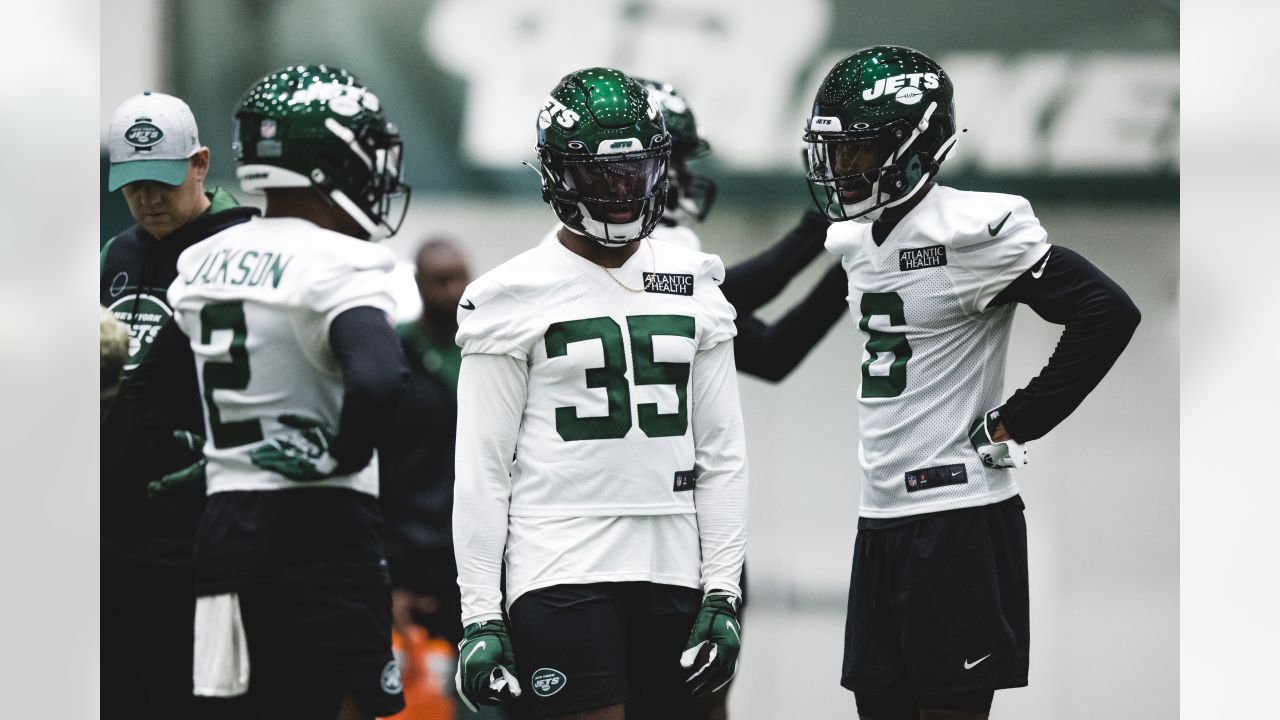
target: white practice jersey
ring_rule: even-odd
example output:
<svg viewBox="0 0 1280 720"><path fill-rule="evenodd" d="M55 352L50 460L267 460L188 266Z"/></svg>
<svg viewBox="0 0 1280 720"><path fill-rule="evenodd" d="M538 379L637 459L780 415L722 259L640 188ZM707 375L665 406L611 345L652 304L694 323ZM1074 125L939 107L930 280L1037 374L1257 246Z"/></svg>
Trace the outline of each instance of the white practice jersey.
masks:
<svg viewBox="0 0 1280 720"><path fill-rule="evenodd" d="M872 518L890 518L995 503L1019 492L1011 470L984 467L966 435L972 420L1001 404L1008 338L1015 304L987 307L1000 291L1043 258L1050 248L1044 231L1025 198L1003 194L967 192L937 185L889 234L880 247L872 240L872 224L834 223L828 231L826 249L840 255L849 279L848 303L855 323L866 337L858 394L860 438L859 459L863 474L860 516Z"/></svg>
<svg viewBox="0 0 1280 720"><path fill-rule="evenodd" d="M395 309L390 278L395 256L387 248L324 229L297 218L256 218L223 231L187 249L178 259L178 276L167 291L177 323L190 340L205 406L206 440L204 448L208 493L242 490L271 490L319 487L344 487L377 496L377 457L358 473L301 484L252 465L248 455L253 445L271 435L288 430L277 418L285 414L305 416L337 428L344 390L341 370L329 346L329 324L343 311L362 306L376 307L391 316Z"/></svg>
<svg viewBox="0 0 1280 720"><path fill-rule="evenodd" d="M468 391L471 356L507 356L527 371L522 408L510 420L516 444L500 466L478 471L472 446L488 428L474 428L465 407L460 411L458 485L454 524L465 622L490 615L496 606L496 572L472 561L481 522L473 511L482 484L495 487L503 508L508 604L528 590L560 583L643 580L698 588L710 580L736 591L745 531L745 452L731 352L735 313L718 288L724 277L720 258L644 239L624 266L608 271L555 242L538 245L474 281L464 293L457 336L464 357L459 396ZM713 406L698 404L700 369L722 365L712 396L724 425L711 430L694 422ZM700 520L725 486L734 496L729 514L743 513L729 531L700 529ZM501 422L488 413L474 423ZM495 477L469 477L477 472Z"/></svg>
<svg viewBox="0 0 1280 720"><path fill-rule="evenodd" d="M702 248L700 239L695 231L685 225L669 225L660 221L648 237L650 239L696 251L701 252ZM558 232L564 225L557 223L548 234L541 239L539 244L544 245L552 243L558 243Z"/></svg>

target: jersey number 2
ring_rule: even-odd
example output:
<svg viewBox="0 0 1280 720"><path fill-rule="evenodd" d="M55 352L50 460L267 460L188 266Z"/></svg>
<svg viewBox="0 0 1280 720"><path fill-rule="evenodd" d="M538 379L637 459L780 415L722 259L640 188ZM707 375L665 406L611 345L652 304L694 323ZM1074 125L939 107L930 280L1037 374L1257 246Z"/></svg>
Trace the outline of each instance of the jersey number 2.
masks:
<svg viewBox="0 0 1280 720"><path fill-rule="evenodd" d="M862 363L862 398L881 398L896 397L904 392L907 382L906 366L912 352L905 333L880 331L869 327L871 317L877 315L888 316L890 326L906 325L902 298L897 292L863 293L860 305L862 316L858 327L869 336L865 346L869 358ZM890 365L888 375L871 375L871 367L884 353L893 353L894 359Z"/></svg>
<svg viewBox="0 0 1280 720"><path fill-rule="evenodd" d="M245 347L247 330L242 302L228 302L208 305L201 310L201 344L210 344L214 331L232 331L232 338L228 352L230 361L205 361L202 374L204 399L207 410L213 446L217 448L230 448L263 440L261 423L256 419L233 422L223 422L213 394L216 389L241 390L248 388L250 378L249 357Z"/></svg>
<svg viewBox="0 0 1280 720"><path fill-rule="evenodd" d="M555 412L557 433L566 441L608 439L618 439L625 436L632 426L631 404L622 330L612 317L598 317L551 324L544 338L548 358L565 357L569 343L595 339L601 340L605 365L585 370L587 388L605 388L608 412L605 416L579 417L576 406L557 407ZM656 402L637 405L638 425L645 435L652 438L684 435L688 427L687 389L690 372L690 363L660 362L654 361L653 336L658 335L695 338L695 323L693 317L677 315L640 315L626 317L630 337L636 385L674 385L679 406L675 413L658 413Z"/></svg>

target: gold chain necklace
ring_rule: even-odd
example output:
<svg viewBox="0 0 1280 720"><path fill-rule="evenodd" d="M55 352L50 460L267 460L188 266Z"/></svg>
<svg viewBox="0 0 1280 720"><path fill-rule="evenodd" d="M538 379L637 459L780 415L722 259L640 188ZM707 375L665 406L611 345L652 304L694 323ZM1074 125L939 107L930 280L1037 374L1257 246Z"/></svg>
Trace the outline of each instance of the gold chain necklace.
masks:
<svg viewBox="0 0 1280 720"><path fill-rule="evenodd" d="M633 293L638 293L646 291L644 287L636 288L631 287L625 284L616 277L606 266L596 263L601 269L605 271L614 282L621 287L626 290ZM651 256L651 265L656 272L656 256L652 242L648 237L643 240L648 246Z"/></svg>

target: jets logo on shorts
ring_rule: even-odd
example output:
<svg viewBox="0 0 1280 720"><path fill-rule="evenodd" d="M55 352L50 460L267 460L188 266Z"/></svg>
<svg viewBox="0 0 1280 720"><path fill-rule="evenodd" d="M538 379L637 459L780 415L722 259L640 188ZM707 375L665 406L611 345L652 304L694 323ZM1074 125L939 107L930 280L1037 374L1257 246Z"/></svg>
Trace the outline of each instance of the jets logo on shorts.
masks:
<svg viewBox="0 0 1280 720"><path fill-rule="evenodd" d="M532 674L532 684L534 693L541 697L549 697L560 691L568 683L565 675L557 670L549 668L540 668Z"/></svg>
<svg viewBox="0 0 1280 720"><path fill-rule="evenodd" d="M399 666L397 660L391 659L387 664L382 671L380 680L381 688L385 693L393 695L401 693L403 689L403 682Z"/></svg>

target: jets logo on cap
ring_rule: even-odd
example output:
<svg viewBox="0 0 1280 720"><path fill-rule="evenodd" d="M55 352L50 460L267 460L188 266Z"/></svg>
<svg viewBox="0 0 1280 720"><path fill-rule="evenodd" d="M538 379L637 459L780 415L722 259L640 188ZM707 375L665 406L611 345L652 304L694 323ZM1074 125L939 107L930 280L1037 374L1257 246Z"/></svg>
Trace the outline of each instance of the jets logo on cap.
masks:
<svg viewBox="0 0 1280 720"><path fill-rule="evenodd" d="M160 142L165 135L160 128L149 122L141 121L135 123L126 130L124 134L125 141L137 148L149 148Z"/></svg>

